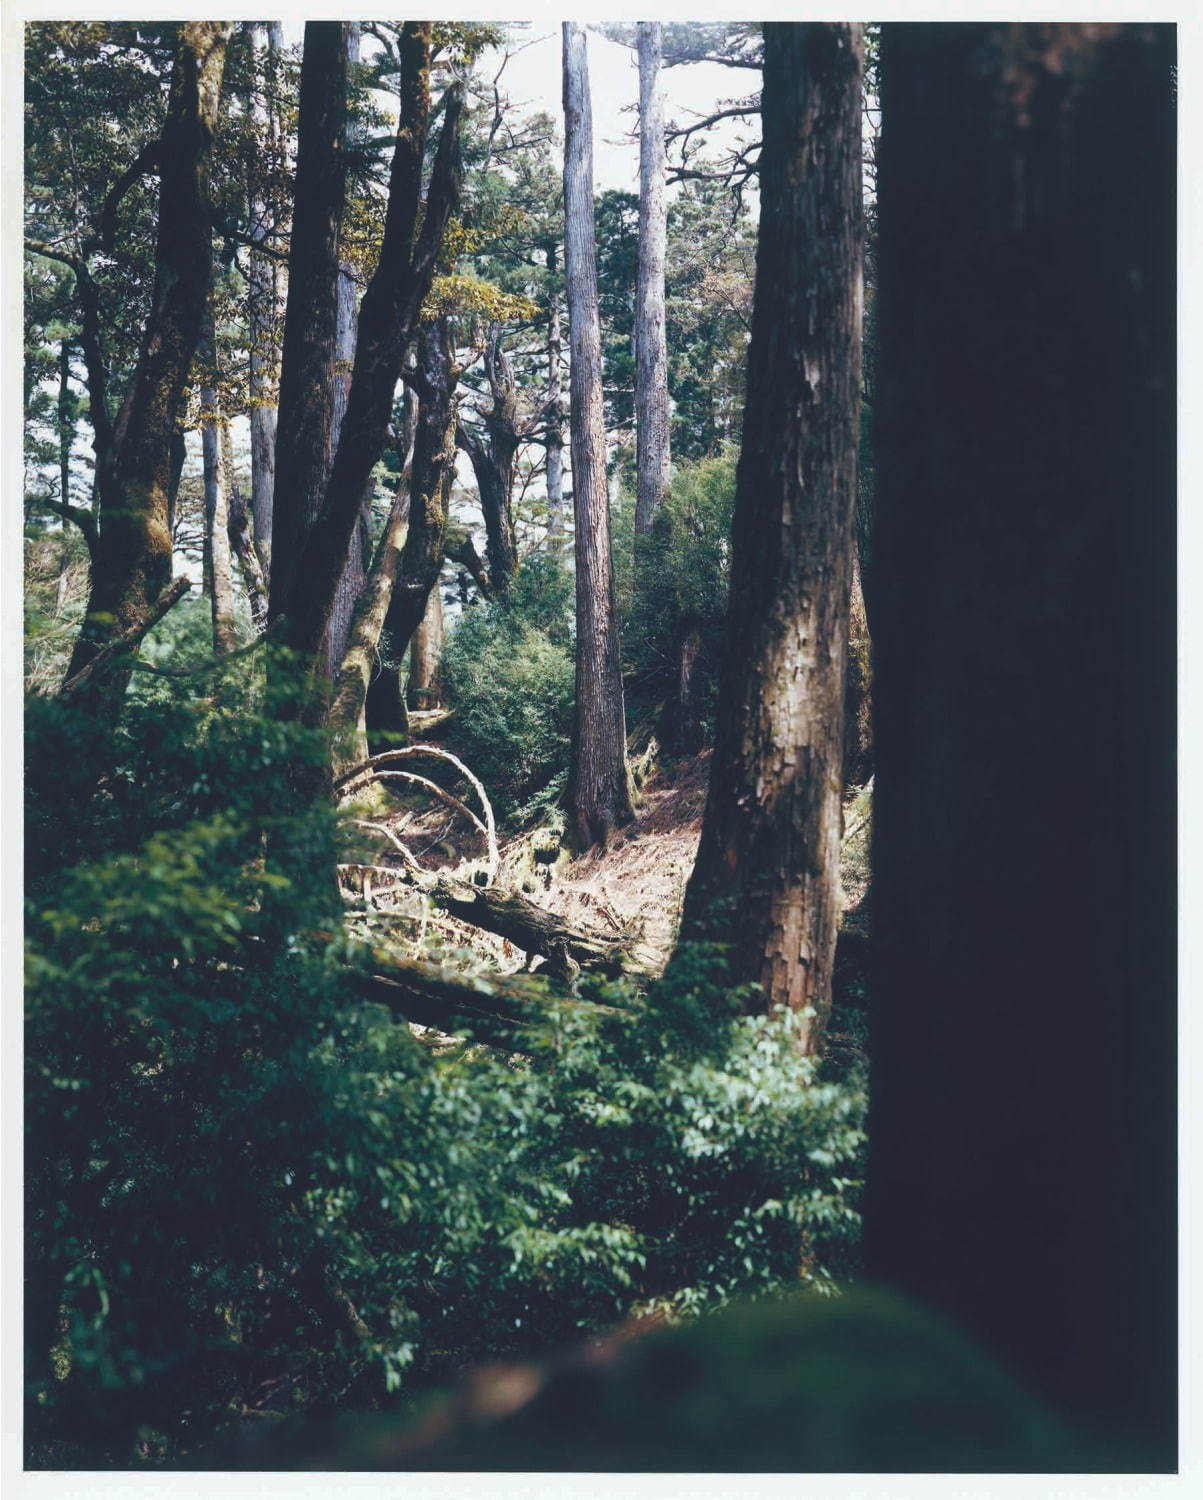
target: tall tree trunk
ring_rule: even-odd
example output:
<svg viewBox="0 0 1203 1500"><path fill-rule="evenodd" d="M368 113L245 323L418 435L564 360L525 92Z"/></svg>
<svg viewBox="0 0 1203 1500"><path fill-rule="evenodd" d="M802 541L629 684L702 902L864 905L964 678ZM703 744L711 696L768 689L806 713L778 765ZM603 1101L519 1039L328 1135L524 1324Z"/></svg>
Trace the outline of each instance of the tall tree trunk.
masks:
<svg viewBox="0 0 1203 1500"><path fill-rule="evenodd" d="M201 389L201 421L204 503L203 563L205 588L209 595L214 647L217 654L227 654L237 646L233 601L229 528L229 473L222 448L222 433L227 424L221 409L216 387L218 378L212 307L206 311L201 354L205 382Z"/></svg>
<svg viewBox="0 0 1203 1500"><path fill-rule="evenodd" d="M61 614L66 602L71 552L68 537L70 525L66 508L71 506L70 486L71 450L75 432L70 387L70 339L63 338L60 344L58 412L59 460L59 498L63 508L62 533L59 574L56 592L56 613Z"/></svg>
<svg viewBox="0 0 1203 1500"><path fill-rule="evenodd" d="M426 611L428 597L438 580L445 553L450 491L455 472L457 415L456 386L461 372L454 362L447 322L442 319L421 325L415 378L421 391L411 471L408 529L384 629L383 652L395 666L379 674L368 691L367 722L371 732L406 733L408 723L400 677L406 654Z"/></svg>
<svg viewBox="0 0 1203 1500"><path fill-rule="evenodd" d="M444 97L443 122L420 226L422 167L429 114L430 22L405 22L401 39L401 100L383 240L378 264L362 300L354 369L338 447L322 507L309 532L287 596L288 644L316 664L329 624L346 553L359 516L367 481L382 451L405 351L417 326L420 308L430 285L444 232L459 192L458 133L463 104L462 85L452 84Z"/></svg>
<svg viewBox="0 0 1203 1500"><path fill-rule="evenodd" d="M635 535L647 535L668 487L670 476L669 406L665 312L665 266L667 223L665 188L665 138L663 93L660 79L662 23L638 22L637 34L640 86L640 166L639 243L635 329L636 372L636 495Z"/></svg>
<svg viewBox="0 0 1203 1500"><path fill-rule="evenodd" d="M727 635L709 794L696 865L687 889L682 936L728 943L731 982L760 984L763 1005L814 1011L802 1024L805 1048L816 1051L828 1007L839 913L844 677L852 565L861 331L861 33L859 25L774 23L765 26L761 215L742 451L737 474Z"/></svg>
<svg viewBox="0 0 1203 1500"><path fill-rule="evenodd" d="M250 519L263 578L270 579L276 435L277 330L280 321L282 272L275 258L256 247L268 245L276 226L276 212L267 195L263 169L265 155L275 155L278 125L264 86L275 77L281 46L279 26L248 22L254 61L250 107L251 143L248 182L250 201L249 237L251 241L248 284L251 463Z"/></svg>
<svg viewBox="0 0 1203 1500"><path fill-rule="evenodd" d="M287 611L303 546L321 507L331 469L340 274L338 248L345 193L344 131L347 107L346 22L306 22L300 89L296 180L279 393L270 585L270 610L273 619Z"/></svg>
<svg viewBox="0 0 1203 1500"><path fill-rule="evenodd" d="M211 276L209 164L218 111L230 23L186 22L179 25L167 111L160 143L159 200L154 289L138 361L98 473L99 532L86 617L67 672L68 680L83 670L109 642L145 622L171 575L172 545L168 514L173 439L200 330ZM72 695L76 706L110 723L117 716L129 677L128 666L107 664Z"/></svg>
<svg viewBox="0 0 1203 1500"><path fill-rule="evenodd" d="M440 669L444 638L444 617L441 591L437 582L429 594L423 619L413 638L407 693L408 707L414 710L432 709L440 706L442 701Z"/></svg>
<svg viewBox="0 0 1203 1500"><path fill-rule="evenodd" d="M625 752L625 719L609 523L594 223L591 108L584 29L567 21L563 25L563 53L565 252L570 338L570 411L575 533L577 630L575 711L567 799L568 833L579 849L601 842L633 817Z"/></svg>
<svg viewBox="0 0 1203 1500"><path fill-rule="evenodd" d="M559 540L564 533L563 438L564 415L562 393L562 343L559 298L553 289L549 319L548 342L548 396L545 432L546 458L546 486L548 510L547 530L549 538ZM553 265L554 246L549 252L549 267Z"/></svg>
<svg viewBox="0 0 1203 1500"><path fill-rule="evenodd" d="M512 505L515 461L520 440L517 423L517 389L513 372L501 344L501 326L493 324L485 350L484 366L490 389L490 411L484 416L486 438L461 423L456 440L470 458L477 483L486 531L486 548L492 593L503 594L517 568L517 545Z"/></svg>
<svg viewBox="0 0 1203 1500"><path fill-rule="evenodd" d="M877 442L875 929L880 956L872 1003L873 1085L865 1249L872 1272L960 1320L1037 1389L1110 1437L1137 1442L1124 1466L1172 1469L1175 1462L1175 173L1175 33L1170 25L886 26L882 48Z"/></svg>
<svg viewBox="0 0 1203 1500"><path fill-rule="evenodd" d="M369 694L373 683L384 677L392 682L394 699L401 698L397 667L381 667L381 643L388 652L385 627L407 534L412 476L412 454L417 427L418 403L412 391L406 387L401 421L394 424L394 443L401 467L393 503L353 616L348 644L335 681L328 723L336 733L335 770L343 771L367 758L367 727ZM393 725L400 719L400 732L405 733L407 717L398 710L392 715Z"/></svg>
<svg viewBox="0 0 1203 1500"><path fill-rule="evenodd" d="M256 634L262 633L267 624L268 609L267 588L258 551L255 546L252 521L246 498L238 484L233 457L230 425L224 422L220 430L222 462L227 476L228 490L228 531L230 546L240 568L251 614L252 624Z"/></svg>
<svg viewBox="0 0 1203 1500"><path fill-rule="evenodd" d="M359 516L349 544L345 564L338 583L327 642L328 667L331 677L336 675L348 643L353 615L359 595L365 583L371 552L371 522L372 488L370 479L365 486ZM335 399L332 427L332 455L337 449L350 388L358 320L358 284L352 267L344 261L339 266ZM349 74L353 77L360 60L360 22L350 22L346 28L346 43ZM349 119L345 127L346 149L354 148Z"/></svg>

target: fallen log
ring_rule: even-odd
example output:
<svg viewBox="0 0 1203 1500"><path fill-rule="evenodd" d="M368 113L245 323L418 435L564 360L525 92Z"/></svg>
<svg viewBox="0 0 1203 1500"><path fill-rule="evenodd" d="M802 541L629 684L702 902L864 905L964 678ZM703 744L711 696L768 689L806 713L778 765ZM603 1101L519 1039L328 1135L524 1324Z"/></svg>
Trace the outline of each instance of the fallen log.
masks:
<svg viewBox="0 0 1203 1500"><path fill-rule="evenodd" d="M551 994L543 983L530 978L496 975L475 977L421 963L378 954L374 971L350 975L363 998L385 1006L401 1019L450 1033L466 1028L481 1042L521 1052L521 1030L545 1016L553 1003L599 1015L618 1015L616 1008Z"/></svg>

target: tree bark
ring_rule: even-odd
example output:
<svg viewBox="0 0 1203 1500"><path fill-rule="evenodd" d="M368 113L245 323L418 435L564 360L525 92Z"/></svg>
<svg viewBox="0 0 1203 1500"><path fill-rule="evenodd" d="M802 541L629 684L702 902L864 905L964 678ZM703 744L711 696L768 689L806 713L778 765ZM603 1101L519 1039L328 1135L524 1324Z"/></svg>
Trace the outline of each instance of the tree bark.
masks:
<svg viewBox="0 0 1203 1500"><path fill-rule="evenodd" d="M250 202L248 304L250 343L249 371L251 454L250 521L263 580L270 580L276 435L277 329L281 319L281 270L276 259L257 247L267 245L277 225L275 212L267 195L263 165L265 154L275 155L277 124L263 84L275 76L281 46L278 25L248 23L253 55L253 80L250 99L251 143L248 180Z"/></svg>
<svg viewBox="0 0 1203 1500"><path fill-rule="evenodd" d="M440 669L444 638L444 617L441 591L436 581L428 596L426 610L421 623L413 638L407 693L408 707L414 710L432 709L442 706L442 691Z"/></svg>
<svg viewBox="0 0 1203 1500"><path fill-rule="evenodd" d="M259 554L255 544L252 522L246 499L237 482L229 423L224 423L220 431L222 456L228 484L228 531L230 546L241 571L256 636L266 630L268 619L268 596Z"/></svg>
<svg viewBox="0 0 1203 1500"><path fill-rule="evenodd" d="M663 93L660 79L662 23L640 21L636 27L640 85L640 167L639 242L635 323L636 485L635 534L646 536L668 488L670 476L669 406L665 309L665 265L667 226L665 187L665 138Z"/></svg>
<svg viewBox="0 0 1203 1500"><path fill-rule="evenodd" d="M844 677L852 564L861 333L861 34L859 25L765 25L761 215L743 443L738 470L726 652L719 697L709 796L695 868L687 889L682 935L727 943L732 982L759 984L762 1004L814 1013L803 1022L802 1045L815 1052L828 1008L839 910Z"/></svg>
<svg viewBox="0 0 1203 1500"><path fill-rule="evenodd" d="M548 510L547 536L558 543L564 533L563 438L564 417L562 389L562 344L559 297L552 289L548 334L548 400L545 433L546 455L546 486ZM554 245L548 251L548 268L554 270Z"/></svg>
<svg viewBox="0 0 1203 1500"><path fill-rule="evenodd" d="M603 841L633 817L625 752L625 720L611 550L604 427L601 353L593 208L592 123L584 29L567 21L563 25L563 54L565 250L570 339L570 410L575 529L577 642L575 711L567 799L569 836L579 849Z"/></svg>
<svg viewBox="0 0 1203 1500"><path fill-rule="evenodd" d="M216 385L218 378L212 307L206 311L201 357L205 370L205 382L201 389L201 424L204 500L203 570L205 588L209 595L214 648L216 654L223 655L236 649L237 641L234 612L229 527L229 485L232 474L226 463L229 446L226 420L221 411Z"/></svg>
<svg viewBox="0 0 1203 1500"><path fill-rule="evenodd" d="M491 407L484 419L486 438L461 423L456 440L470 458L477 483L486 531L486 554L489 564L491 591L502 595L517 568L517 546L512 505L515 461L520 440L517 421L517 390L513 372L501 344L501 325L493 324L485 351L484 366L490 389Z"/></svg>
<svg viewBox="0 0 1203 1500"><path fill-rule="evenodd" d="M405 22L401 39L401 102L380 260L362 299L354 369L338 447L322 507L309 532L286 599L287 644L316 664L324 635L328 629L341 572L369 476L382 451L405 351L417 326L420 308L430 285L444 232L459 192L458 133L463 104L462 86L455 82L444 97L443 124L419 229L422 165L429 113L430 22ZM410 532L414 531L415 507L411 505Z"/></svg>
<svg viewBox="0 0 1203 1500"><path fill-rule="evenodd" d="M296 582L302 549L322 505L331 468L340 273L338 249L345 194L344 136L347 94L346 22L306 22L300 89L296 180L277 418L270 585L270 617L285 614Z"/></svg>
<svg viewBox="0 0 1203 1500"><path fill-rule="evenodd" d="M417 366L414 377L421 389L411 471L408 529L384 628L384 651L395 666L381 672L368 689L367 718L369 730L407 734L408 720L400 678L401 665L426 611L428 598L438 579L444 559L450 491L455 472L457 413L456 388L460 372L453 359L449 327L444 318L420 328Z"/></svg>
<svg viewBox="0 0 1203 1500"><path fill-rule="evenodd" d="M360 511L349 545L343 570L340 576L332 613L327 647L329 669L332 676L337 675L348 643L354 611L366 578L371 552L371 525L372 487L370 477L364 488ZM350 387L358 321L358 286L352 267L342 261L338 285L335 398L332 428L332 453L337 450ZM360 59L360 22L350 22L346 28L348 71L352 77ZM353 147L349 119L345 128L344 150Z"/></svg>
<svg viewBox="0 0 1203 1500"><path fill-rule="evenodd" d="M1175 1463L1175 275L1175 37L1170 25L887 25L882 39L875 629L876 774L874 920L879 962L872 993L873 1083L865 1247L870 1271L959 1320L1042 1394L1112 1439L1134 1444L1123 1468L1171 1470Z"/></svg>
<svg viewBox="0 0 1203 1500"><path fill-rule="evenodd" d="M172 544L168 515L173 440L201 327L210 278L209 162L218 113L230 23L186 22L179 25L166 118L160 142L159 205L152 302L135 370L98 472L99 533L86 616L66 676L74 678L113 640L129 636L149 615L172 573ZM128 665L92 673L73 699L80 708L109 723L116 719L129 677Z"/></svg>

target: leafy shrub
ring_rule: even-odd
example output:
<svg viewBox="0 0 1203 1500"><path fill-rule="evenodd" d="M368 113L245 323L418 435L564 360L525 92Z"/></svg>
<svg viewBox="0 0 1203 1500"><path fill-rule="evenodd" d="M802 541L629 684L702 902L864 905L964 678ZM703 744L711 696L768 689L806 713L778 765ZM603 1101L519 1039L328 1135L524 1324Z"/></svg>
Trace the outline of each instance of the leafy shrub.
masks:
<svg viewBox="0 0 1203 1500"><path fill-rule="evenodd" d="M457 748L486 785L499 816L513 816L540 793L554 797L553 779L567 761L571 733L575 671L571 648L572 579L554 557L536 554L526 559L503 599L466 608L450 632L442 662L443 682L456 715L454 735Z"/></svg>
<svg viewBox="0 0 1203 1500"><path fill-rule="evenodd" d="M697 749L716 699L726 613L729 572L729 542L735 492L735 457L730 454L680 465L649 534L635 546L623 634L633 721L663 707L662 730L673 748ZM695 651L693 681L688 703L679 702L681 656L688 640Z"/></svg>
<svg viewBox="0 0 1203 1500"><path fill-rule="evenodd" d="M824 1287L851 1265L863 1101L860 1086L821 1082L796 1048L790 1019L741 1018L716 953L686 953L645 996L628 984L583 984L578 999L553 1000L513 1057L464 1042L431 1050L383 1007L365 1002L353 974L369 957L346 937L330 871L341 833L328 809L298 810L290 792L298 767L327 753L320 736L278 718L271 671L260 699L218 674L177 682L173 698L130 703L112 766L90 803L42 798L30 823L38 853L27 886L27 1333L30 1463L63 1467L179 1460L241 1414L373 1405L491 1355L534 1351L653 1303L680 1315L797 1283L803 1243L806 1279ZM31 760L91 743L66 708L43 701L29 717ZM72 843L67 823L89 830Z"/></svg>

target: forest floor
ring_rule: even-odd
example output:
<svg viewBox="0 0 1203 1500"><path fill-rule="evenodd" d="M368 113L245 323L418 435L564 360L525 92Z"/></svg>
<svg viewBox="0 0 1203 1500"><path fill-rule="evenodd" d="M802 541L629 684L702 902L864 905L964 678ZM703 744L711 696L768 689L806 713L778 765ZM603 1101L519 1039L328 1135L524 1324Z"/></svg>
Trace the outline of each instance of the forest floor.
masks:
<svg viewBox="0 0 1203 1500"><path fill-rule="evenodd" d="M637 937L643 968L657 974L667 962L675 941L686 884L696 855L706 801L711 752L706 750L694 756L657 764L640 792L634 821L615 835L606 846L573 858L560 848L555 833L544 828L500 837L499 886L519 892L578 928ZM458 921L444 913L427 911L418 893L401 889L373 896L374 920L392 929L375 935L402 948L433 946L455 965L512 972L526 966L528 956L507 940ZM424 868L467 879L481 864L483 841L465 822L436 802L419 808L420 797L399 803L383 818ZM845 806L844 901L846 925L859 928L867 882L870 789L858 789Z"/></svg>

